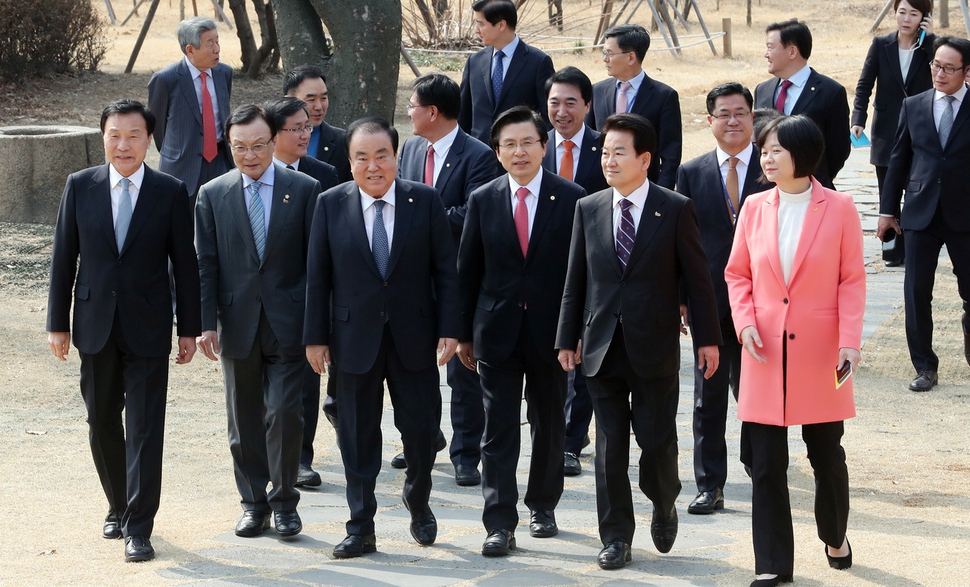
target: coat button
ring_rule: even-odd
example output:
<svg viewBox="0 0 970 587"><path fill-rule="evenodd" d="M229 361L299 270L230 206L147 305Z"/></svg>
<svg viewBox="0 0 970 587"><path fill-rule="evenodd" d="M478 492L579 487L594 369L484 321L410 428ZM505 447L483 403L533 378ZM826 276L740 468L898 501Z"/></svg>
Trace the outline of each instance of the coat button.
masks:
<svg viewBox="0 0 970 587"><path fill-rule="evenodd" d="M521 301L519 301L517 305L519 306L517 307L521 307L523 306L523 302Z"/></svg>
<svg viewBox="0 0 970 587"><path fill-rule="evenodd" d="M795 335L793 334L789 334L789 339L793 340L794 338L795 340Z"/></svg>
<svg viewBox="0 0 970 587"><path fill-rule="evenodd" d="M783 302L784 304L788 304L789 302L788 298L784 298Z"/></svg>
<svg viewBox="0 0 970 587"><path fill-rule="evenodd" d="M383 317L385 314L385 312L384 311L380 311L379 315Z"/></svg>
<svg viewBox="0 0 970 587"><path fill-rule="evenodd" d="M386 282L383 282L383 286L386 287L388 287L388 282L384 281Z"/></svg>
<svg viewBox="0 0 970 587"><path fill-rule="evenodd" d="M112 290L111 293L112 297L116 297L117 295L116 291Z"/></svg>

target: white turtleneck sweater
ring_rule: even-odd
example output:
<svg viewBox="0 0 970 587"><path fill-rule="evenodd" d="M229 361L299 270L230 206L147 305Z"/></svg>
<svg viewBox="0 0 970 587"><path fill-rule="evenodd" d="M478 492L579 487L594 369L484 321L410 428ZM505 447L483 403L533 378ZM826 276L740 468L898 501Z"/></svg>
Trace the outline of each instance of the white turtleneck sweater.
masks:
<svg viewBox="0 0 970 587"><path fill-rule="evenodd" d="M786 285L789 281L793 262L808 207L811 200L811 186L809 189L799 194L792 194L779 189L778 234L779 255Z"/></svg>

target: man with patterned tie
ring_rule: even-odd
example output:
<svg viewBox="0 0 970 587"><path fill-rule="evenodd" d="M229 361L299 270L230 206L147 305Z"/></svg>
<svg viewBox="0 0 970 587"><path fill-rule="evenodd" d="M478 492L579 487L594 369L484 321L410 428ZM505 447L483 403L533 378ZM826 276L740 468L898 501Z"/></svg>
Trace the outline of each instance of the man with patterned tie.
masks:
<svg viewBox="0 0 970 587"><path fill-rule="evenodd" d="M673 189L682 154L682 138L681 115L678 94L673 88L647 76L643 69L643 62L650 45L650 35L641 25L625 24L612 27L604 33L603 59L609 78L594 85L592 105L585 123L600 132L606 119L614 113L630 112L645 117L653 126L658 138L658 146L649 171L649 180L663 187Z"/></svg>
<svg viewBox="0 0 970 587"><path fill-rule="evenodd" d="M795 19L769 25L766 29L766 51L765 56L768 61L768 72L775 77L758 85L754 91L755 108L774 108L786 115L802 114L813 120L822 131L825 138L825 151L814 176L824 186L834 190L833 182L852 150L849 134L849 109L845 88L834 80L817 72L808 65L812 49L812 35L806 24Z"/></svg>
<svg viewBox="0 0 970 587"><path fill-rule="evenodd" d="M629 474L631 424L642 455L639 460L639 487L653 503L651 534L658 551L665 553L672 549L679 523L674 503L679 493L676 421L680 362L680 301L682 288L692 309L692 334L698 346L698 363L708 378L717 370L721 338L713 288L698 228L694 205L689 199L648 181L648 170L657 146L656 135L648 120L634 114L614 114L604 124L602 166L611 188L578 201L556 342L562 367L568 371L583 363L597 424L595 468L600 537L604 546L597 560L602 569L617 569L629 563L635 524Z"/></svg>
<svg viewBox="0 0 970 587"><path fill-rule="evenodd" d="M148 107L156 115L158 123L154 134L155 144L159 152L159 169L184 181L193 203L200 186L230 169L233 165L225 140L223 128L229 114L232 79L232 68L220 62L219 37L215 22L210 18L194 17L182 21L177 28L177 37L185 58L154 74L148 83Z"/></svg>
<svg viewBox="0 0 970 587"><path fill-rule="evenodd" d="M54 236L47 323L49 345L54 356L65 361L71 341L71 308L74 304L73 342L80 354L80 386L88 416L91 452L110 509L102 527L104 539L125 538L125 561L147 561L155 556L150 540L160 497L165 409L172 335L172 306L168 283L168 258L172 259L173 273L178 287L176 305L178 341L176 364L188 364L195 352L200 325L198 266L192 241L192 214L183 182L143 165L155 125L155 117L138 102L120 99L104 109L100 122L107 164L70 175L62 197Z"/></svg>
<svg viewBox="0 0 970 587"><path fill-rule="evenodd" d="M492 128L492 146L507 173L477 189L470 197L459 252L458 265L462 315L459 357L468 369L479 371L484 396L485 426L481 444L484 506L483 521L487 534L482 550L483 556L504 556L517 547L514 532L518 522L516 472L520 448L520 416L524 380L528 419L532 434L532 457L524 503L530 509L529 535L539 539L558 534L555 511L563 490L564 403L566 394L566 374L559 368L553 343L562 293L575 203L587 193L579 186L541 168L547 138L545 124L537 113L521 105L500 114Z"/></svg>
<svg viewBox="0 0 970 587"><path fill-rule="evenodd" d="M221 359L226 395L230 450L243 513L234 530L238 536L255 537L268 527L273 512L278 536L293 536L303 529L296 509L300 496L295 486L299 468L303 426L301 384L305 360L302 346L307 252L313 208L321 187L314 178L273 163L277 127L274 120L255 104L237 107L226 123L226 133L237 168L201 186L196 212L197 242L202 289L202 333L199 350L211 360Z"/></svg>
<svg viewBox="0 0 970 587"><path fill-rule="evenodd" d="M411 516L410 533L419 545L432 545L437 538L437 523L429 503L441 408L438 368L453 356L457 343L457 281L454 243L443 206L433 187L396 178L397 131L381 118L364 118L347 127L347 144L354 179L329 190L317 199L310 245L305 331L306 357L318 373L329 372L335 383L337 396L337 442L343 459L351 517L346 525L347 537L333 549L335 558L352 558L377 551L374 518L378 506L374 491L381 464L381 425L386 381L394 411L394 420L402 439L407 466L402 499Z"/></svg>

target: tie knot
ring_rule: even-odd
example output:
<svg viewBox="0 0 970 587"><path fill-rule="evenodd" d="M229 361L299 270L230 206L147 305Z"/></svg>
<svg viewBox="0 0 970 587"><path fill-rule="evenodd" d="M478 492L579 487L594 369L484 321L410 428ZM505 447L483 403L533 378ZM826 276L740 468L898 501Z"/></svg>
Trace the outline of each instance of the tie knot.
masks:
<svg viewBox="0 0 970 587"><path fill-rule="evenodd" d="M501 61L504 57L504 52L500 50L497 50L494 55L494 57L497 61Z"/></svg>
<svg viewBox="0 0 970 587"><path fill-rule="evenodd" d="M570 140L564 140L562 143L563 147L567 150L572 150L572 149L575 145L575 143Z"/></svg>
<svg viewBox="0 0 970 587"><path fill-rule="evenodd" d="M295 168L291 164L288 164L287 166L286 164L286 168L290 170L294 170L295 172Z"/></svg>
<svg viewBox="0 0 970 587"><path fill-rule="evenodd" d="M520 202L524 202L525 199L530 193L528 189L524 187L521 187L516 190L516 196Z"/></svg>
<svg viewBox="0 0 970 587"><path fill-rule="evenodd" d="M945 95L944 98L947 102L948 104L952 104L956 99L955 96L951 95Z"/></svg>
<svg viewBox="0 0 970 587"><path fill-rule="evenodd" d="M735 157L731 156L733 157L729 157L728 161L731 169L735 169L739 161L739 158Z"/></svg>
<svg viewBox="0 0 970 587"><path fill-rule="evenodd" d="M787 90L789 87L793 85L793 84L794 83L789 80L783 80L781 84L782 88Z"/></svg>
<svg viewBox="0 0 970 587"><path fill-rule="evenodd" d="M128 178L123 177L120 182L122 188L125 192L129 191L130 183L131 185L131 180Z"/></svg>
<svg viewBox="0 0 970 587"><path fill-rule="evenodd" d="M433 155L435 152L434 148L432 144L429 144L428 151L429 155Z"/></svg>
<svg viewBox="0 0 970 587"><path fill-rule="evenodd" d="M623 198L620 200L621 210L624 212L628 211L633 204L628 198Z"/></svg>
<svg viewBox="0 0 970 587"><path fill-rule="evenodd" d="M259 192L259 190L261 186L261 182L255 181L250 184L250 189L251 193L253 196L257 196Z"/></svg>
<svg viewBox="0 0 970 587"><path fill-rule="evenodd" d="M625 91L629 88L633 86L632 85L629 81L622 81L618 83L618 87L620 91Z"/></svg>
<svg viewBox="0 0 970 587"><path fill-rule="evenodd" d="M375 203L376 211L378 214L382 213L382 210L385 204L384 200L378 199Z"/></svg>

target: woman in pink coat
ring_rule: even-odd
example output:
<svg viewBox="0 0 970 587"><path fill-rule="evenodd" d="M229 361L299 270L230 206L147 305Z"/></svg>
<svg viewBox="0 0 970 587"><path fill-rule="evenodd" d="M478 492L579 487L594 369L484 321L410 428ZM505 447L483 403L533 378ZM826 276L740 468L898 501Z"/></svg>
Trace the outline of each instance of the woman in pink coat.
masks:
<svg viewBox="0 0 970 587"><path fill-rule="evenodd" d="M814 122L802 116L782 117L770 122L758 137L763 173L778 187L749 197L741 211L730 258L725 272L734 322L744 349L737 412L743 422L741 460L752 469L752 519L757 578L751 587L768 587L792 581L794 544L787 478L788 456L787 427L800 424L816 480L815 514L818 531L829 565L840 570L851 567L851 550L846 534L849 503L847 467L841 441L844 420L855 415L851 377L837 389L835 368L849 362L854 370L859 362L866 289L861 224L851 196L824 188L811 176L823 154L824 137Z"/></svg>

